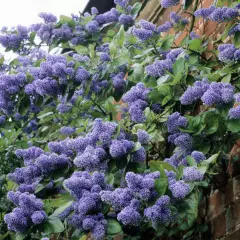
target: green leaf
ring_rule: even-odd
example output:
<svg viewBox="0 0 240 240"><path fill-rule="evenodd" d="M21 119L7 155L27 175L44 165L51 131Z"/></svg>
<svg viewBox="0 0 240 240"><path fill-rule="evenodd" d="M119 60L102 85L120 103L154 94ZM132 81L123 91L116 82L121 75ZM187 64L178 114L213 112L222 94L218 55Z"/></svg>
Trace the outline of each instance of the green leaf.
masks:
<svg viewBox="0 0 240 240"><path fill-rule="evenodd" d="M240 32L237 31L234 36L234 44L236 47L240 47Z"/></svg>
<svg viewBox="0 0 240 240"><path fill-rule="evenodd" d="M108 219L107 222L108 220L107 230L107 234L111 235L115 235L121 232L122 232L122 228L118 221L117 221L113 219Z"/></svg>
<svg viewBox="0 0 240 240"><path fill-rule="evenodd" d="M18 110L21 115L25 115L26 111L27 112L30 105L30 100L27 95L26 97L23 98L25 99L22 99L20 104Z"/></svg>
<svg viewBox="0 0 240 240"><path fill-rule="evenodd" d="M64 227L63 223L61 222L59 218L55 217L51 218L50 216L45 223L43 225L44 233L50 234L53 233L58 233L63 232L65 228Z"/></svg>
<svg viewBox="0 0 240 240"><path fill-rule="evenodd" d="M142 147L140 142L136 142L135 145L134 150L133 148L133 152L137 151Z"/></svg>
<svg viewBox="0 0 240 240"><path fill-rule="evenodd" d="M114 174L113 173L109 173L105 175L106 177L106 182L109 184L113 184L114 182Z"/></svg>
<svg viewBox="0 0 240 240"><path fill-rule="evenodd" d="M186 10L192 5L193 1L194 0L184 0L183 3L183 9Z"/></svg>
<svg viewBox="0 0 240 240"><path fill-rule="evenodd" d="M134 4L131 11L131 15L135 18L138 14L141 9L142 5L140 2L138 2Z"/></svg>
<svg viewBox="0 0 240 240"><path fill-rule="evenodd" d="M23 240L27 237L28 233L27 232L23 233L17 232L15 236L16 238L16 240Z"/></svg>
<svg viewBox="0 0 240 240"><path fill-rule="evenodd" d="M55 210L53 214L48 217L52 218L60 216L58 215L60 214L71 205L74 201L70 201L66 203L61 206Z"/></svg>
<svg viewBox="0 0 240 240"><path fill-rule="evenodd" d="M209 111L208 113L207 111L205 115L203 115L203 120L206 124L206 126L204 132L208 135L215 133L218 129L219 125L219 115L212 111Z"/></svg>
<svg viewBox="0 0 240 240"><path fill-rule="evenodd" d="M49 183L47 182L42 183L44 184L40 183L39 183L35 189L34 193L37 193L44 189Z"/></svg>
<svg viewBox="0 0 240 240"><path fill-rule="evenodd" d="M179 166L178 167L178 171L176 179L179 180L181 179L183 174L183 168L184 170L185 166L181 165Z"/></svg>
<svg viewBox="0 0 240 240"><path fill-rule="evenodd" d="M126 58L127 57L120 57L122 56L118 57L114 59L113 60L112 62L113 66L120 66L128 62Z"/></svg>
<svg viewBox="0 0 240 240"><path fill-rule="evenodd" d="M152 172L156 171L160 171L161 162L159 161L153 161L153 160L149 162L150 169Z"/></svg>
<svg viewBox="0 0 240 240"><path fill-rule="evenodd" d="M236 133L240 131L240 120L238 119L231 119L227 122L227 126L228 130L234 133Z"/></svg>
<svg viewBox="0 0 240 240"><path fill-rule="evenodd" d="M117 47L114 41L112 41L109 45L110 52L111 56L115 56L117 52Z"/></svg>
<svg viewBox="0 0 240 240"><path fill-rule="evenodd" d="M148 95L149 99L154 102L158 102L161 98L162 94L158 90L154 89L154 90L149 92Z"/></svg>
<svg viewBox="0 0 240 240"><path fill-rule="evenodd" d="M202 43L201 39L196 38L196 39L190 41L189 45L189 49L195 51L199 52L200 51L202 47Z"/></svg>
<svg viewBox="0 0 240 240"><path fill-rule="evenodd" d="M126 156L122 156L124 157L117 158L116 161L116 167L119 169L123 169L127 166L128 162L128 160Z"/></svg>
<svg viewBox="0 0 240 240"><path fill-rule="evenodd" d="M158 86L162 85L163 83L167 82L167 81L170 77L170 75L163 75L165 76L160 76L162 77L158 78L157 83Z"/></svg>
<svg viewBox="0 0 240 240"><path fill-rule="evenodd" d="M183 59L179 59L174 63L173 67L173 71L174 75L176 75L180 74L184 72L184 65L185 63Z"/></svg>
<svg viewBox="0 0 240 240"><path fill-rule="evenodd" d="M192 237L193 232L194 234L194 229L189 230L187 233L186 232L183 236L183 239L188 239L191 235Z"/></svg>
<svg viewBox="0 0 240 240"><path fill-rule="evenodd" d="M172 165L171 165L166 162L161 162L161 164L164 168L165 169L168 171L173 171L177 173L176 167L175 169Z"/></svg>
<svg viewBox="0 0 240 240"><path fill-rule="evenodd" d="M159 178L155 180L155 184L154 185L156 190L159 194L161 196L165 194L168 184L168 183L167 179L163 178Z"/></svg>
<svg viewBox="0 0 240 240"><path fill-rule="evenodd" d="M205 181L199 181L201 182L196 182L195 185L202 187L208 187L208 183Z"/></svg>
<svg viewBox="0 0 240 240"><path fill-rule="evenodd" d="M200 166L199 168L198 166L198 171L199 171L203 174L205 174L207 170L207 166Z"/></svg>
<svg viewBox="0 0 240 240"><path fill-rule="evenodd" d="M35 35L36 37L36 32L31 32L29 40L31 43L34 43Z"/></svg>
<svg viewBox="0 0 240 240"><path fill-rule="evenodd" d="M138 64L134 64L134 69L132 75L133 73L133 81L137 83L142 81L144 76L144 67L142 65Z"/></svg>
<svg viewBox="0 0 240 240"><path fill-rule="evenodd" d="M219 155L219 153L217 153L213 155L207 159L201 162L201 166L205 166L210 164L216 162L217 159Z"/></svg>
<svg viewBox="0 0 240 240"><path fill-rule="evenodd" d="M124 30L124 26L122 25L119 31L115 37L115 40L118 46L121 47L123 46L124 41L124 37L125 33Z"/></svg>
<svg viewBox="0 0 240 240"><path fill-rule="evenodd" d="M67 24L68 26L73 28L74 26L75 28L75 24L76 25L74 20L70 17L64 15L60 15L60 20L62 24Z"/></svg>
<svg viewBox="0 0 240 240"><path fill-rule="evenodd" d="M188 163L190 166L194 166L197 165L195 159L192 157L191 156L187 156L186 159Z"/></svg>
<svg viewBox="0 0 240 240"><path fill-rule="evenodd" d="M82 230L76 229L71 236L70 240L87 240L88 236L81 231Z"/></svg>
<svg viewBox="0 0 240 240"><path fill-rule="evenodd" d="M229 83L230 83L231 79L231 74L227 74L222 80L222 82Z"/></svg>
<svg viewBox="0 0 240 240"><path fill-rule="evenodd" d="M168 35L166 39L164 39L163 43L160 45L162 46L160 46L162 51L166 51L170 49L174 41L174 36Z"/></svg>
<svg viewBox="0 0 240 240"><path fill-rule="evenodd" d="M89 51L87 47L80 45L76 45L78 46L74 47L75 51L80 54L87 55L88 55Z"/></svg>
<svg viewBox="0 0 240 240"><path fill-rule="evenodd" d="M37 117L38 119L42 119L46 117L54 114L53 112L49 112L45 113Z"/></svg>

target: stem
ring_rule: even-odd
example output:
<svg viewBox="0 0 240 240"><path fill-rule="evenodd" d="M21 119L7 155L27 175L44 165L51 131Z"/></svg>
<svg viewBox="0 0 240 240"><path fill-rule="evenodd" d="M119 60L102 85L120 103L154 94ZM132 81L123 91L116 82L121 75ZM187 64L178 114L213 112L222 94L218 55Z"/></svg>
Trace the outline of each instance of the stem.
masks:
<svg viewBox="0 0 240 240"><path fill-rule="evenodd" d="M239 92L240 90L240 88L236 86L234 86Z"/></svg>
<svg viewBox="0 0 240 240"><path fill-rule="evenodd" d="M105 116L107 116L106 112L102 109L100 105L98 105L91 97L91 100L100 110L103 114Z"/></svg>
<svg viewBox="0 0 240 240"><path fill-rule="evenodd" d="M198 6L199 0L196 0L194 5L192 15L192 19L191 24L189 30L189 36L192 31L194 26L195 20L194 12L196 11Z"/></svg>

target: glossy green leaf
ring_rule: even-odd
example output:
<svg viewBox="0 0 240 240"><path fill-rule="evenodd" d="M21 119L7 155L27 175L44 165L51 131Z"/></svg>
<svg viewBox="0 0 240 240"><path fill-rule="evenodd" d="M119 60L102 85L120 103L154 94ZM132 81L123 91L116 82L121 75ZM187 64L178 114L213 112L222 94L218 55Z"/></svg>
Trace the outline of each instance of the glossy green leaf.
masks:
<svg viewBox="0 0 240 240"><path fill-rule="evenodd" d="M48 234L55 233L59 233L63 232L65 228L64 227L63 223L61 222L59 218L55 217L49 217L43 225L44 232Z"/></svg>
<svg viewBox="0 0 240 240"><path fill-rule="evenodd" d="M155 180L155 185L154 185L156 190L160 196L164 195L166 191L168 184L168 183L167 179L163 178L159 178Z"/></svg>
<svg viewBox="0 0 240 240"><path fill-rule="evenodd" d="M110 235L115 235L121 232L122 232L122 228L118 221L117 221L113 219L108 219L107 222L108 220L107 229L107 234Z"/></svg>

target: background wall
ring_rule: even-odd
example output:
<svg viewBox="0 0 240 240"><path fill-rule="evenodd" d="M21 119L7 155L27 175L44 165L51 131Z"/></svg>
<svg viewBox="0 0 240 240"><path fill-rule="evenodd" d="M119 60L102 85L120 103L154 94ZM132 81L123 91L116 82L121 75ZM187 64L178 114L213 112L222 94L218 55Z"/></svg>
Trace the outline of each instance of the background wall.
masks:
<svg viewBox="0 0 240 240"><path fill-rule="evenodd" d="M160 2L160 0L150 0L146 1L141 1L146 4L142 11L141 12L138 18L141 19L145 19L159 25L163 24L165 21L169 21L169 18L170 12L176 12L184 16L190 20L191 20L191 15L182 10L180 4L176 6L166 9L162 8ZM197 34L203 36L204 34L205 38L208 38L214 40L218 39L223 33L225 28L223 24L220 25L213 22L207 21L209 22L204 22L201 17L200 19L195 19L195 28L192 30ZM214 1L215 0L200 0L199 3L198 8L206 8L210 6L211 6ZM185 38L188 33L186 32L183 32L179 33L176 41L175 42L177 45ZM188 9L187 12L191 12L192 9ZM211 49L211 43L209 43L209 49Z"/></svg>

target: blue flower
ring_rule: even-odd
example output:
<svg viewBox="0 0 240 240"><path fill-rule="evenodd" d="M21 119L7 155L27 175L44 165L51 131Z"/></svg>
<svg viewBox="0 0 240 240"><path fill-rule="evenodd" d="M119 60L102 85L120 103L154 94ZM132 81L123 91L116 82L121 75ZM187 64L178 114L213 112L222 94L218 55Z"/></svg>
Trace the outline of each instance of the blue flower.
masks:
<svg viewBox="0 0 240 240"><path fill-rule="evenodd" d="M176 5L180 3L178 2L181 0L162 0L161 3L162 7L164 8L168 8Z"/></svg>

